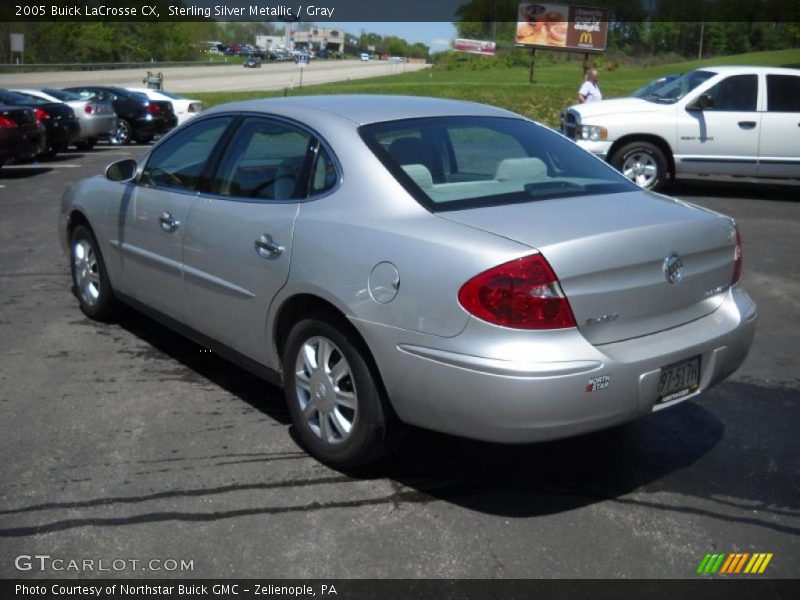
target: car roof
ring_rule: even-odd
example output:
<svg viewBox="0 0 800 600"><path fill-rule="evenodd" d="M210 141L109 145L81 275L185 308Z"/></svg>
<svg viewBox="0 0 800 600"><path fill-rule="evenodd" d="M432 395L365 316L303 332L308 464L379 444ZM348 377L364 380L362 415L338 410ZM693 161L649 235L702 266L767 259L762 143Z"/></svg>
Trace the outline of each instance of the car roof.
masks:
<svg viewBox="0 0 800 600"><path fill-rule="evenodd" d="M764 66L762 65L723 65L721 66L713 66L699 67L695 70L701 70L710 71L722 74L725 73L731 74L736 73L768 73L773 74L800 75L800 69L792 68Z"/></svg>
<svg viewBox="0 0 800 600"><path fill-rule="evenodd" d="M326 95L273 98L234 102L217 106L206 112L212 113L233 110L238 111L269 112L303 120L305 112L311 109L325 112L360 125L405 119L444 116L487 116L521 118L520 116L504 109L477 103L428 97L393 95L368 95Z"/></svg>

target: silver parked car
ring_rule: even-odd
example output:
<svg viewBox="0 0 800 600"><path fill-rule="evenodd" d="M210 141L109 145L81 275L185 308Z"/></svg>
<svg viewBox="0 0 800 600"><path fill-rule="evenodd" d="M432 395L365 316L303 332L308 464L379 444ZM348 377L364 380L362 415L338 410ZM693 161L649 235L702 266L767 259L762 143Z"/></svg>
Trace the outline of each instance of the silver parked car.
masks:
<svg viewBox="0 0 800 600"><path fill-rule="evenodd" d="M731 218L644 190L561 135L505 110L483 105L428 98L389 96L316 96L240 102L214 107L168 135L139 159L110 164L105 175L77 182L63 197L59 223L60 239L69 253L75 292L82 311L91 318L110 319L118 300L133 305L245 367L283 384L296 430L309 453L338 468L365 464L385 454L404 423L483 440L517 443L558 438L608 427L684 401L730 375L745 360L753 335L758 310L740 283L742 260L740 236Z"/></svg>
<svg viewBox="0 0 800 600"><path fill-rule="evenodd" d="M118 118L111 103L98 100L87 100L72 92L50 88L38 89L20 89L12 90L21 94L49 102L63 102L72 108L79 122L80 132L78 137L73 143L80 150L91 150L99 139L108 139L117 129Z"/></svg>

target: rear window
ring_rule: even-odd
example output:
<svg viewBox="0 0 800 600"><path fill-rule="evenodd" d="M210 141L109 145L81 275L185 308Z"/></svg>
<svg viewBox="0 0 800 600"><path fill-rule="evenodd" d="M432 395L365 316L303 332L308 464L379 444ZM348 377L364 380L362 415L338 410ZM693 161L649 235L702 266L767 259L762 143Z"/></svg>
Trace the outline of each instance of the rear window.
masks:
<svg viewBox="0 0 800 600"><path fill-rule="evenodd" d="M361 127L360 132L363 140L401 184L426 208L434 212L544 200L564 197L629 192L640 188L563 136L544 127L522 119L486 117L438 117L380 123Z"/></svg>
<svg viewBox="0 0 800 600"><path fill-rule="evenodd" d="M767 86L768 108L768 112L800 112L800 76L786 75L775 75L769 74L767 77Z"/></svg>

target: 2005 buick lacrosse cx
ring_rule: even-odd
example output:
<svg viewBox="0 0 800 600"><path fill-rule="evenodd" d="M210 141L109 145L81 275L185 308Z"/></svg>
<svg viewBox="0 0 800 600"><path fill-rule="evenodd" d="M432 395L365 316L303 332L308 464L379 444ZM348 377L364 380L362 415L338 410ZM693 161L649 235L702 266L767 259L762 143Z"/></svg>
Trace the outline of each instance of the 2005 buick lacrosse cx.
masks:
<svg viewBox="0 0 800 600"><path fill-rule="evenodd" d="M741 286L742 248L736 224L730 217L644 190L560 134L508 111L486 105L430 98L366 95L298 97L238 102L214 107L166 136L139 159L116 161L104 174L75 183L63 197L59 220L60 239L70 258L73 286L82 311L92 319L111 320L120 302L133 306L250 370L283 385L293 423L308 453L340 469L364 465L387 455L405 423L480 440L515 444L570 436L611 426L690 399L731 374L745 359L753 337L758 308Z"/></svg>

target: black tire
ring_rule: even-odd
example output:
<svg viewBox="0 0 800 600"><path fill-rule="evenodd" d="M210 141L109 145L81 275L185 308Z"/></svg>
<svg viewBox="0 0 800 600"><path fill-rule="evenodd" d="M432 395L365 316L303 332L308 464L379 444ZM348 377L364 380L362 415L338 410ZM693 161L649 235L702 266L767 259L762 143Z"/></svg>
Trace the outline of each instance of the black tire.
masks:
<svg viewBox="0 0 800 600"><path fill-rule="evenodd" d="M133 136L133 129L130 123L126 119L120 118L118 120L118 127L116 131L109 136L109 144L120 146L129 144Z"/></svg>
<svg viewBox="0 0 800 600"><path fill-rule="evenodd" d="M89 228L84 225L77 225L71 234L69 243L70 264L74 294L78 300L81 311L90 318L99 321L109 321L116 315L119 305L109 280L102 255L95 237ZM96 282L91 290L81 285L81 271L82 267L96 275ZM81 263L81 254L87 257L86 263ZM86 253L87 248L91 250L91 255ZM92 296L95 291L97 296Z"/></svg>
<svg viewBox="0 0 800 600"><path fill-rule="evenodd" d="M627 144L618 149L611 158L611 164L627 177L645 189L656 191L666 186L671 180L668 161L662 150L657 146L649 142L641 141L636 141ZM655 167L655 174L651 177L647 168L651 165Z"/></svg>
<svg viewBox="0 0 800 600"><path fill-rule="evenodd" d="M87 138L87 139L76 142L75 145L77 149L83 151L87 151L92 150L97 142L97 138Z"/></svg>
<svg viewBox="0 0 800 600"><path fill-rule="evenodd" d="M284 372L284 388L289 411L296 431L304 448L316 459L335 468L346 470L360 469L374 464L388 455L396 446L402 431L401 424L394 413L366 358L367 349L348 325L329 315L323 313L313 315L295 324L290 331L283 354ZM325 415L316 408L317 432L314 428L313 419L306 420L300 398L308 395L308 404L324 403L324 398L311 399L312 387L317 393L317 385L312 377L307 379L308 391L298 390L297 360L305 344L322 338L330 341L335 347L328 364L336 366L343 356L351 374L332 384L333 379L327 380L335 391L337 387L355 393L354 403L357 409L352 413L345 407L346 417L353 416L351 429L344 439L333 441L324 440L321 432ZM332 422L328 420L330 432L338 434ZM323 389L319 396L328 393Z"/></svg>

